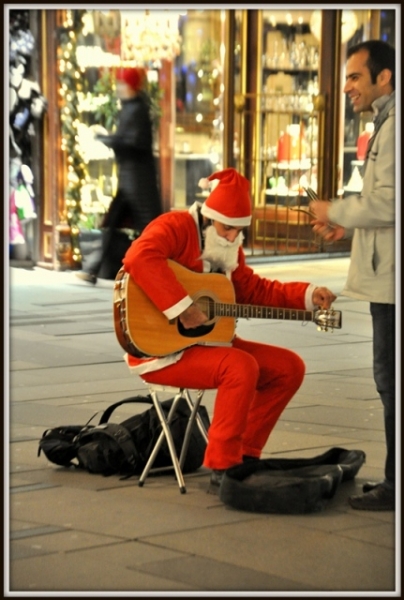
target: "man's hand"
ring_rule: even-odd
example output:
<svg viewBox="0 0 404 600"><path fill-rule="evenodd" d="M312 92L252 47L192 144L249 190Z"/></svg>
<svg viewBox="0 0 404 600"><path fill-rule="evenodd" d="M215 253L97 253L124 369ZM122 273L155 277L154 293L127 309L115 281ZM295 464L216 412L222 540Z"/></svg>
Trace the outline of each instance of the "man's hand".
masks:
<svg viewBox="0 0 404 600"><path fill-rule="evenodd" d="M317 217L309 223L313 226L313 231L322 237L326 242L333 242L343 239L345 235L345 231L344 227L330 223L328 216L328 212L332 202L320 200L317 200L310 202L309 207L310 212Z"/></svg>
<svg viewBox="0 0 404 600"><path fill-rule="evenodd" d="M330 308L332 304L336 299L336 295L327 288L325 287L316 287L312 295L312 300L314 305L319 307L322 309L326 309Z"/></svg>
<svg viewBox="0 0 404 600"><path fill-rule="evenodd" d="M324 223L328 223L329 221L328 215L328 211L331 206L331 202L322 200L316 200L309 203L309 209L312 214L315 215L316 219Z"/></svg>
<svg viewBox="0 0 404 600"><path fill-rule="evenodd" d="M207 322L208 318L204 312L196 305L192 303L184 312L179 315L179 319L185 329L195 328Z"/></svg>
<svg viewBox="0 0 404 600"><path fill-rule="evenodd" d="M344 238L345 234L345 228L341 226L336 225L331 227L328 223L316 219L310 222L313 227L313 231L322 237L325 241L330 242L338 241Z"/></svg>

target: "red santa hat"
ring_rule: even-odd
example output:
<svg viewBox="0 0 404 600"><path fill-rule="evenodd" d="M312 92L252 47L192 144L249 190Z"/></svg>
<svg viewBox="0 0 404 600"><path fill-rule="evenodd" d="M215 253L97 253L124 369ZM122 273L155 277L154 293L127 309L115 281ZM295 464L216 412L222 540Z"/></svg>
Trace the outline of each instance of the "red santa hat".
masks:
<svg viewBox="0 0 404 600"><path fill-rule="evenodd" d="M248 180L233 168L228 168L224 170L213 174L208 179L209 181L220 180L202 206L201 213L208 218L230 226L239 227L249 226L251 222L251 202L249 192L249 184Z"/></svg>
<svg viewBox="0 0 404 600"><path fill-rule="evenodd" d="M135 91L137 91L143 87L143 84L146 77L146 70L141 67L130 67L118 69L116 76L116 80L124 81L128 85Z"/></svg>

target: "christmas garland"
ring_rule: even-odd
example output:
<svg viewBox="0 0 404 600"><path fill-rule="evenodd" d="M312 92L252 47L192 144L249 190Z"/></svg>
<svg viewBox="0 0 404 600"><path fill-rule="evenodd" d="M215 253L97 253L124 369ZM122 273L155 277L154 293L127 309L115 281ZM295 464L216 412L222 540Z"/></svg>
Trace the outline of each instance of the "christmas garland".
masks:
<svg viewBox="0 0 404 600"><path fill-rule="evenodd" d="M81 189L86 181L88 172L77 141L78 128L81 118L78 108L79 104L78 94L85 91L86 80L76 58L77 38L83 27L82 18L87 10L67 10L65 21L58 31L58 53L61 132L62 142L62 150L66 155L67 165L67 182L65 195L66 219L70 227L73 257L73 261L79 265L82 258L79 243L79 229L78 225L81 213Z"/></svg>

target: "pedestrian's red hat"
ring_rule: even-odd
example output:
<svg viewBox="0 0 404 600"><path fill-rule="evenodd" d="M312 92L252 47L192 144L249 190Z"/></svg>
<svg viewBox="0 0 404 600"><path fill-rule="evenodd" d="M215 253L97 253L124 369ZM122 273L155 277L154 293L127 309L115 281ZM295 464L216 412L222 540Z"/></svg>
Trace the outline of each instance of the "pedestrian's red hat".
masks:
<svg viewBox="0 0 404 600"><path fill-rule="evenodd" d="M141 67L130 67L118 69L116 76L117 80L124 81L128 85L135 91L137 91L143 87L143 83L146 77L146 70Z"/></svg>
<svg viewBox="0 0 404 600"><path fill-rule="evenodd" d="M205 217L233 227L242 227L250 225L251 221L251 203L249 191L249 183L247 179L232 168L228 168L224 170L213 174L208 179L209 181L220 180L202 206L201 212Z"/></svg>

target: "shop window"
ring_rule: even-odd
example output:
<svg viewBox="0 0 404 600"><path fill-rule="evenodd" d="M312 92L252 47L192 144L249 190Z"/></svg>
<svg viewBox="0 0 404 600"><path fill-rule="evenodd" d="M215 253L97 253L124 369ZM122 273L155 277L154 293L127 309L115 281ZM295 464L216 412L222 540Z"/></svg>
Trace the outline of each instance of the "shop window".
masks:
<svg viewBox="0 0 404 600"><path fill-rule="evenodd" d="M393 10L380 10L380 39L394 46L396 37L395 33L396 23L395 17L397 12Z"/></svg>
<svg viewBox="0 0 404 600"><path fill-rule="evenodd" d="M134 27L137 34L147 33L150 25L148 11L122 11L117 10L101 11L70 11L71 16L66 18L66 26L70 17L75 24L72 31L64 33L60 41L59 54L62 143L66 159L66 210L68 223L82 230L99 230L117 188L117 172L114 152L97 139L97 135L107 135L115 131L121 106L116 93L116 70L123 65L139 65L146 66L149 80L148 91L151 102L151 114L156 145L156 161L158 161L158 132L161 115L159 78L158 73L161 57L176 50L169 45L178 41L178 30L171 37L164 28L164 35L157 31L160 45L157 49L153 41L153 55L145 39L134 36ZM159 20L166 29L167 22L161 20L161 10ZM152 29L156 31L155 23Z"/></svg>
<svg viewBox="0 0 404 600"><path fill-rule="evenodd" d="M313 11L264 10L259 13L258 30L263 33L258 45L257 78L258 83L256 91L245 93L241 86L243 64L236 78L235 87L237 91L234 146L234 156L236 167L250 176L253 204L253 220L247 243L252 253L279 254L318 252L318 246L315 242L307 210L309 199L305 190L309 187L316 191L318 187L319 154L318 150L319 112L316 106L316 98L319 93L319 78L320 42L311 29L311 18ZM245 61L242 47L243 41L238 33L236 37L236 63ZM247 69L244 64L244 78L248 79ZM252 90L252 80L248 82Z"/></svg>
<svg viewBox="0 0 404 600"><path fill-rule="evenodd" d="M223 96L223 66L222 62L223 10L189 10L179 19L179 31L181 38L181 50L175 61L174 67L175 85L175 177L174 208L189 207L196 199L204 200L204 193L198 185L200 179L222 169L223 139L223 122L222 118Z"/></svg>

